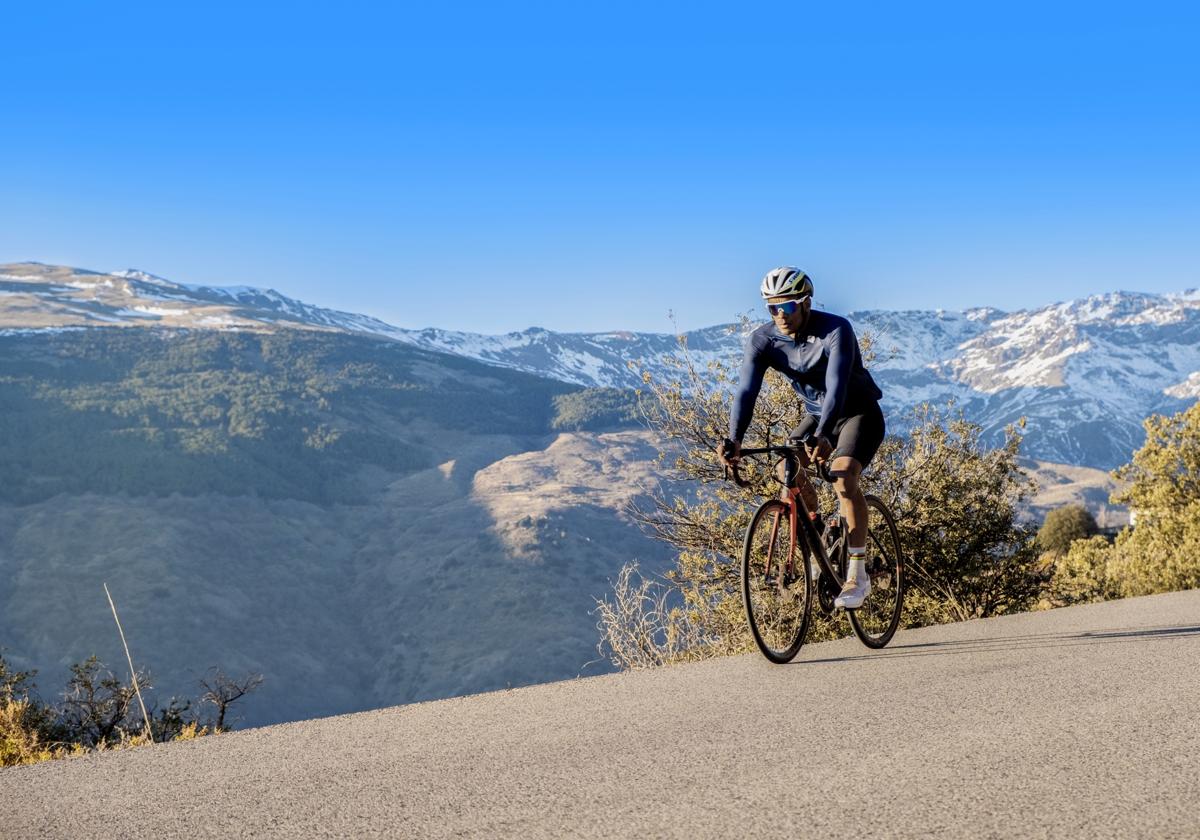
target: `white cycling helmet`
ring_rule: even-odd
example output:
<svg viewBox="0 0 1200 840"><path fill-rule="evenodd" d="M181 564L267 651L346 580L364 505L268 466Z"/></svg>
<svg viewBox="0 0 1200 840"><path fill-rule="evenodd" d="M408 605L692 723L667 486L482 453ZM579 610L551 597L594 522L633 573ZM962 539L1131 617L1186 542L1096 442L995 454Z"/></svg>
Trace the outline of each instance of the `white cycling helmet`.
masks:
<svg viewBox="0 0 1200 840"><path fill-rule="evenodd" d="M800 269L790 266L782 266L767 273L762 282L760 291L764 299L776 297L792 297L811 296L813 292L813 286L809 277Z"/></svg>

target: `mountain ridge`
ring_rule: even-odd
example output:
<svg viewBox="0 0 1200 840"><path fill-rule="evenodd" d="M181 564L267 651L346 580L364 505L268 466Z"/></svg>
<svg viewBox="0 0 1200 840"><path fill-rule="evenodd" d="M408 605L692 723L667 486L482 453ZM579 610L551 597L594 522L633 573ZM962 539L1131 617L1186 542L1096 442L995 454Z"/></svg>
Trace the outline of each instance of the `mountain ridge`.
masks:
<svg viewBox="0 0 1200 840"><path fill-rule="evenodd" d="M884 407L899 430L905 410L923 402L956 403L970 419L981 424L989 441L1000 440L1007 425L1028 417L1027 453L1043 460L1108 469L1126 461L1142 440L1141 420L1149 414L1178 411L1200 395L1200 291L1192 290L1161 295L1118 290L1013 313L986 307L963 310L856 310L846 314L858 331L872 335L879 354L870 366L884 392ZM290 328L366 334L577 385L642 388L642 371L667 376L670 363L686 354L701 370L710 363L737 366L747 324L714 325L680 334L631 332L561 333L539 327L491 336L439 328L403 329L369 316L312 306L271 289L186 285L133 268L110 274L35 263L0 265L0 334L91 327L134 327L267 331Z"/></svg>

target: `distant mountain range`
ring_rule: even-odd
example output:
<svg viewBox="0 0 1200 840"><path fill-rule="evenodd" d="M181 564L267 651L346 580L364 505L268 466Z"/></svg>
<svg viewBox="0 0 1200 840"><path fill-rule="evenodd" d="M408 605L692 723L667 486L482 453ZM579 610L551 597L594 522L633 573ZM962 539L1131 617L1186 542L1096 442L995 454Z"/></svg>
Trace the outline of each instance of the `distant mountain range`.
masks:
<svg viewBox="0 0 1200 840"><path fill-rule="evenodd" d="M873 335L880 356L870 365L884 392L885 407L894 419L919 402L953 400L995 440L1006 425L1027 416L1026 454L1049 461L1108 469L1126 461L1142 440L1141 420L1151 413L1175 412L1200 396L1200 291L1166 295L1114 292L1008 314L991 308L960 312L863 310L847 314L859 331ZM217 330L275 330L285 328L368 334L578 385L638 388L642 370L660 373L667 358L681 354L681 338L698 365L714 361L737 364L745 328L733 323L674 335L631 332L559 333L537 328L501 335L483 335L438 329L404 330L370 317L312 306L267 289L184 285L134 269L110 274L23 262L0 266L0 332L146 326Z"/></svg>

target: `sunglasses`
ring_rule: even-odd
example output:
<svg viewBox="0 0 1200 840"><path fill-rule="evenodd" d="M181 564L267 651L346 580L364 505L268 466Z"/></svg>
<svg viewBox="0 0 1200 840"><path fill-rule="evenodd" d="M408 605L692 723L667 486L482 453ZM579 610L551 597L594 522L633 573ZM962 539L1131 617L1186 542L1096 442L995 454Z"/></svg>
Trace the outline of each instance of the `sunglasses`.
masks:
<svg viewBox="0 0 1200 840"><path fill-rule="evenodd" d="M809 295L799 299L786 301L778 304L767 304L768 313L773 316L781 312L785 316L790 316L796 312L802 304L810 300Z"/></svg>

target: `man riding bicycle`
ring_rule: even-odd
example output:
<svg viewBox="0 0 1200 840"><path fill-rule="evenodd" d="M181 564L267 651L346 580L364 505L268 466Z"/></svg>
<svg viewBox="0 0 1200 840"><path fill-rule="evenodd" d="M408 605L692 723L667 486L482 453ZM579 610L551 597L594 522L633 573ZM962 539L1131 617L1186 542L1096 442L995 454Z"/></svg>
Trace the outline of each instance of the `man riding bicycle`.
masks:
<svg viewBox="0 0 1200 840"><path fill-rule="evenodd" d="M766 369L775 369L789 379L808 412L789 438L804 442L803 453L814 462L827 463L848 529L848 565L845 584L833 604L839 608L855 609L860 607L872 588L866 568L867 505L858 481L861 473L874 456L885 435L885 421L878 402L883 395L864 365L854 331L847 319L811 308L813 285L805 272L787 265L770 271L763 279L760 290L773 321L754 330L747 341L738 387L730 415L729 437L717 454L723 464L735 465L740 457L741 442L749 425ZM818 510L816 492L802 470L797 485L810 511Z"/></svg>

